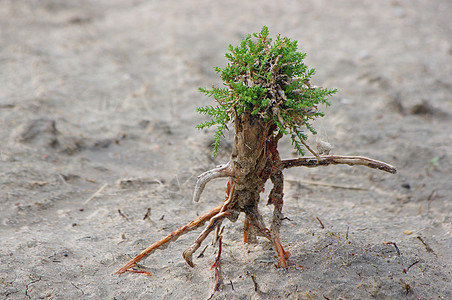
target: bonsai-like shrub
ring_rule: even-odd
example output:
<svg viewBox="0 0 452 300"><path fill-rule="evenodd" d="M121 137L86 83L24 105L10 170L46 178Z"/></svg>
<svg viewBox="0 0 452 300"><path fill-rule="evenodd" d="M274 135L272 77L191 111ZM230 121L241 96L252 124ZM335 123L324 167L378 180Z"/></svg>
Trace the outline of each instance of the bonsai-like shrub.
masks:
<svg viewBox="0 0 452 300"><path fill-rule="evenodd" d="M233 123L235 134L232 151L229 162L199 175L194 194L194 201L198 201L207 183L215 178L228 177L225 200L222 204L178 229L146 249L117 272L119 274L129 271L141 272L133 269L137 262L181 235L202 225L208 220L208 224L195 241L182 255L190 266L194 266L192 256L207 236L219 226L225 218L233 222L237 220L240 213L245 213L244 230L244 242L256 242L256 235L264 236L272 242L278 256L278 267L289 267L289 253L284 250L279 237L279 231L283 216L283 169L300 166L311 167L334 164L362 165L396 174L395 168L382 162L360 156L319 155L307 145L307 132L315 133L310 121L324 114L318 109L321 104L329 105L327 97L335 93L335 89L326 89L313 86L309 83L315 69L310 69L302 62L306 54L297 51L297 42L278 36L274 41L268 37L268 28L264 26L259 34L245 36L238 47L229 46L230 53L225 54L230 63L224 68L216 68L224 83L224 87L200 88L203 93L214 98L217 105L198 108L199 112L210 116L211 120L198 125L198 129L217 125L213 147L214 156L216 154L224 131ZM269 194L267 204L274 206L273 216L270 228L265 225L259 210L260 194L268 180L272 181L273 187ZM315 156L281 160L278 150L278 142L285 135L290 136L293 146L302 157L306 149ZM221 236L216 229L215 238L220 238L218 256L215 263L217 283L215 290L220 286L219 261L221 250Z"/></svg>

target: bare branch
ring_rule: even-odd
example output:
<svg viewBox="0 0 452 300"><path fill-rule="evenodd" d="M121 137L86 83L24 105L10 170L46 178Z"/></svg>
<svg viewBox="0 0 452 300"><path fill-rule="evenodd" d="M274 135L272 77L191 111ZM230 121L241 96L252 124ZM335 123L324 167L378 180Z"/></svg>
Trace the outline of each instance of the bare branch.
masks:
<svg viewBox="0 0 452 300"><path fill-rule="evenodd" d="M313 167L331 165L337 164L358 165L362 165L371 168L377 169L394 174L398 171L392 166L386 163L376 160L364 157L358 156L348 156L328 155L325 156L320 156L319 158L313 157L306 157L295 159L290 159L282 160L279 164L278 168L281 170L288 168L303 166L306 167Z"/></svg>
<svg viewBox="0 0 452 300"><path fill-rule="evenodd" d="M193 201L198 202L203 191L207 183L212 180L218 178L231 176L232 174L229 161L226 165L222 165L214 169L205 172L198 176L198 178L194 191Z"/></svg>
<svg viewBox="0 0 452 300"><path fill-rule="evenodd" d="M303 139L300 139L301 143L305 146L308 151L315 156L317 160L320 160L320 156L313 150L310 147Z"/></svg>

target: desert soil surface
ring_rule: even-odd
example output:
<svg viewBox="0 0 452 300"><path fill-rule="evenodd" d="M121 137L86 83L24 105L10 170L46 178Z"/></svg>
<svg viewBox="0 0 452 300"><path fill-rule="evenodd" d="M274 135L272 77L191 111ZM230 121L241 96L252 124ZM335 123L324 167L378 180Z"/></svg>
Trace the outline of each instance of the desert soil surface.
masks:
<svg viewBox="0 0 452 300"><path fill-rule="evenodd" d="M299 50L308 53L306 63L317 70L313 84L338 89L324 118L315 124L319 134L308 139L315 148L316 141L327 141L334 146L331 154L367 156L390 163L399 169L395 175L363 167L337 166L291 169L285 172L285 204L281 238L293 265L287 269L275 268L275 251L265 238L249 245L242 242L243 214L235 224L225 220L221 260L223 285L213 299L452 299L452 239L452 2L448 0L328 1L142 1L100 0L96 1L4 0L0 2L0 298L5 299L208 299L212 294L215 282L212 266L218 251L209 238L195 255L195 268L190 268L181 255L203 228L192 231L139 263L140 268L152 274L112 274L152 243L223 202L227 178L210 182L199 203L191 202L197 175L229 160L232 134L227 134L218 157L212 157L213 130L198 131L194 126L206 119L195 111L196 107L215 104L196 89L221 83L212 67L225 65L228 44L237 45L243 36L268 25L272 38L279 34L299 41ZM283 140L279 147L282 159L296 157L289 140ZM261 210L268 223L273 207L265 205L270 185L263 194Z"/></svg>

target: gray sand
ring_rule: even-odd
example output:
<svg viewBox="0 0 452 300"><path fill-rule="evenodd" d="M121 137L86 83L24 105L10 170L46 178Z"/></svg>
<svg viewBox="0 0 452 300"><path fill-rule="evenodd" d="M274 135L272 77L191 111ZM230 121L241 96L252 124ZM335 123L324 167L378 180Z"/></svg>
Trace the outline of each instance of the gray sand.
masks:
<svg viewBox="0 0 452 300"><path fill-rule="evenodd" d="M275 254L271 244L262 238L256 246L242 243L243 216L235 223L226 222L222 256L223 288L213 299L451 299L452 221L452 97L452 1L388 1L114 1L0 0L0 178L0 297L10 299L208 299L214 288L214 271L209 269L215 259L217 248L210 245L191 269L180 256L202 230L193 231L141 262L140 266L152 274L112 275L119 267L152 243L222 202L226 179L210 182L199 203L190 201L197 175L228 160L232 134L228 135L217 158L210 156L214 130L198 131L194 126L204 120L194 109L214 103L196 90L220 82L212 67L224 65L228 43L238 44L244 34L258 31L267 24L273 37L278 33L299 41L300 50L308 53L306 64L317 69L313 84L339 89L323 119L316 124L320 137L334 145L333 154L367 156L394 164L400 173L393 175L362 167L335 166L310 169L297 168L286 171L284 216L281 237L294 265L287 270L275 268ZM279 146L282 158L296 157L288 139ZM265 206L264 192L261 210L268 222L273 208ZM151 217L143 219L150 207Z"/></svg>

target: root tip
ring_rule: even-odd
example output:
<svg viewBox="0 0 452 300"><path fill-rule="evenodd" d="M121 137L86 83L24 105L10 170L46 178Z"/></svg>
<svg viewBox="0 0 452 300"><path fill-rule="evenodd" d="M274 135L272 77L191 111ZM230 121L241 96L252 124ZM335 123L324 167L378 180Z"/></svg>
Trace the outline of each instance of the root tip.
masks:
<svg viewBox="0 0 452 300"><path fill-rule="evenodd" d="M192 260L192 255L188 253L185 252L187 251L185 251L182 256L189 266L193 268L194 266L194 264Z"/></svg>

